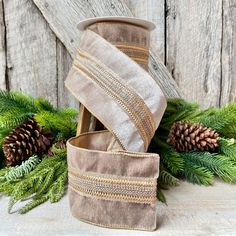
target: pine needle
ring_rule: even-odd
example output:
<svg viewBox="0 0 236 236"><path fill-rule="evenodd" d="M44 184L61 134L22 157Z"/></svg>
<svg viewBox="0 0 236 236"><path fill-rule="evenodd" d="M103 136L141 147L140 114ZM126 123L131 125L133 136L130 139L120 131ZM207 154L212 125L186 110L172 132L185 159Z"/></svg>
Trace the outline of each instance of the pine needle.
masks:
<svg viewBox="0 0 236 236"><path fill-rule="evenodd" d="M207 152L188 152L180 154L184 157L185 161L189 161L199 166L206 168L210 171L224 180L224 181L229 182L236 182L236 166L234 166L232 162L228 160L221 155L218 155Z"/></svg>
<svg viewBox="0 0 236 236"><path fill-rule="evenodd" d="M29 158L29 159L23 162L22 163L20 166L16 166L12 168L11 169L8 173L5 174L4 178L9 181L18 179L23 177L28 174L34 169L35 169L38 164L40 163L41 159L37 156L36 155Z"/></svg>
<svg viewBox="0 0 236 236"><path fill-rule="evenodd" d="M21 213L21 214L25 213L49 199L52 202L60 201L59 200L63 195L65 190L65 186L67 182L67 173L66 150L64 149L62 150L57 150L54 157L49 157L45 156L39 164L32 170L26 173L23 178L11 178L7 180L2 183L0 181L0 192L1 192L12 197L9 202L9 213L15 204L19 201L23 201L27 199L33 199L17 212ZM6 170L5 174L10 173L12 168L8 171ZM20 168L21 166L17 167Z"/></svg>
<svg viewBox="0 0 236 236"><path fill-rule="evenodd" d="M167 107L161 122L161 126L166 128L170 129L172 125L175 121L181 120L188 119L191 117L196 117L194 116L198 115L199 109L199 105L196 103L190 103L185 101L185 100L177 98L171 98L173 99L168 99Z"/></svg>
<svg viewBox="0 0 236 236"><path fill-rule="evenodd" d="M214 180L214 176L213 173L204 167L194 164L188 160L186 160L185 163L185 167L183 172L183 176L190 182L194 184L205 185L212 185Z"/></svg>
<svg viewBox="0 0 236 236"><path fill-rule="evenodd" d="M166 203L166 199L163 193L160 188L157 188L157 199L163 203L167 204Z"/></svg>
<svg viewBox="0 0 236 236"><path fill-rule="evenodd" d="M159 185L162 186L168 186L166 187L178 186L179 184L179 179L175 177L170 173L165 170L161 170L160 173L158 180L158 187Z"/></svg>
<svg viewBox="0 0 236 236"><path fill-rule="evenodd" d="M56 135L60 134L60 138L65 139L74 136L76 132L76 120L75 120L77 113L72 109L64 109L56 112L44 111L35 114L34 118L39 122L41 126L46 127L44 128L49 129Z"/></svg>
<svg viewBox="0 0 236 236"><path fill-rule="evenodd" d="M31 97L19 92L11 92L0 90L0 125L3 127L9 128L13 128L18 125L22 123L26 118L32 117L33 114L37 112L37 107L35 106L34 99Z"/></svg>
<svg viewBox="0 0 236 236"><path fill-rule="evenodd" d="M219 154L223 155L227 158L228 156L228 159L234 161L236 164L236 140L234 139L227 139L221 138L219 141Z"/></svg>
<svg viewBox="0 0 236 236"><path fill-rule="evenodd" d="M154 145L157 147L154 147L159 154L160 154L161 160L162 165L174 175L179 173L183 170L184 164L184 163L183 159L179 153L168 144L167 143L160 140L156 137L154 140L152 145ZM151 149L150 151L152 151Z"/></svg>

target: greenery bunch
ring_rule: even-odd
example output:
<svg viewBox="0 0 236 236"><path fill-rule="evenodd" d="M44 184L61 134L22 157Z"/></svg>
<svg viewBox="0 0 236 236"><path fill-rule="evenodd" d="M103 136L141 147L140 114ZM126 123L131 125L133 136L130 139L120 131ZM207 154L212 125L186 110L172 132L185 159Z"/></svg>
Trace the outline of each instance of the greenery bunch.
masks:
<svg viewBox="0 0 236 236"><path fill-rule="evenodd" d="M169 99L167 108L160 125L153 138L149 147L149 152L159 153L161 157L160 170L157 195L158 199L165 202L165 197L162 190L171 187L176 186L180 183L180 179L185 179L193 184L212 185L216 176L229 183L236 183L236 103L232 103L220 108L210 108L205 110L201 110L198 104L187 102L181 99ZM7 167L0 169L0 193L10 196L9 207L9 212L11 212L14 205L18 202L27 202L24 206L17 211L22 214L47 201L54 202L58 202L65 192L67 181L67 174L66 149L59 149L56 144L59 140L66 140L70 137L76 135L76 111L70 108L62 109L58 109L46 100L39 98L35 99L19 92L8 92L0 90L0 160L3 159L2 145L6 136L16 127L23 123L26 119L32 117L43 127L50 130L53 135L54 143L52 151L53 155L33 156L18 166L14 167ZM213 152L201 152L197 151L183 152L178 152L166 142L170 129L174 122L182 120L190 121L194 123L200 123L215 130L220 134L219 145L218 149Z"/></svg>
<svg viewBox="0 0 236 236"><path fill-rule="evenodd" d="M34 169L35 169L37 165L38 165L41 160L38 156L34 155L35 156L32 156L27 160L23 162L22 163L21 165L13 167L9 167L8 170L4 176L0 177L0 179L10 181L18 179L23 177L29 173Z"/></svg>
<svg viewBox="0 0 236 236"><path fill-rule="evenodd" d="M53 135L54 144L50 153L53 153L53 156L46 155L40 156L33 156L18 166L12 167L7 167L0 169L0 193L10 196L9 207L9 213L17 201L23 201L27 200L27 203L17 211L22 214L27 212L37 206L48 200L51 202L57 202L63 196L67 182L67 172L66 149L58 149L56 145L58 141L67 139L76 134L76 120L77 112L71 108L57 109L49 102L41 98L35 99L29 96L19 92L9 92L0 90L0 160L2 164L4 156L2 149L2 145L6 136L16 127L20 125L28 118L32 117L43 127L50 130Z"/></svg>
<svg viewBox="0 0 236 236"><path fill-rule="evenodd" d="M60 150L56 150L53 157L47 156L42 157L42 161L35 167L35 159L30 159L18 167L5 168L0 171L0 192L11 197L9 203L9 213L11 212L12 208L16 202L21 201L29 201L23 207L18 210L19 213L23 214L27 212L37 206L48 200L53 203L59 201L62 196L63 196L67 182L67 170L66 153L66 149L62 149ZM27 170L27 168L33 168L29 171L23 171L23 169ZM21 168L21 175L18 175L19 168Z"/></svg>
<svg viewBox="0 0 236 236"><path fill-rule="evenodd" d="M161 158L160 175L158 181L158 185L162 190L179 184L179 179L183 178L192 183L204 185L211 185L214 181L214 176L220 177L223 181L236 184L236 140L233 138L236 138L236 103L231 103L221 108L210 108L206 110L201 110L198 104L194 103L189 103L182 99L169 99L167 108L160 125L149 147L149 151L159 153ZM215 130L220 134L219 148L213 152L199 152L195 151L185 152L178 152L171 147L166 141L171 127L173 123L180 120L184 120L202 124ZM165 202L165 197L159 188L157 197L161 200Z"/></svg>
<svg viewBox="0 0 236 236"><path fill-rule="evenodd" d="M30 96L24 94L19 92L9 92L0 90L0 142L7 136L12 129L18 126L24 122L27 118L34 117L37 122L42 126L51 130L55 138L61 138L65 139L75 135L76 129L76 119L77 113L74 109L70 108L57 109L48 101L44 99L40 98L35 99Z"/></svg>

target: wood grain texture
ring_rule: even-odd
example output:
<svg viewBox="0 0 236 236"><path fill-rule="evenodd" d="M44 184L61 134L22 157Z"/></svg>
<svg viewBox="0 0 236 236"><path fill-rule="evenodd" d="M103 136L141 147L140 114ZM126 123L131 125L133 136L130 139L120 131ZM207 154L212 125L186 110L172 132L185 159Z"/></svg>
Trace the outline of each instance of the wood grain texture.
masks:
<svg viewBox="0 0 236 236"><path fill-rule="evenodd" d="M127 7L122 4L122 1L118 0L114 3L110 1L99 0L97 1L87 0L89 1L77 0L33 0L42 13L52 29L57 36L62 42L72 56L74 55L78 46L79 41L82 34L77 28L78 23L82 20L88 18L99 16L120 15L126 15L131 16L131 13Z"/></svg>
<svg viewBox="0 0 236 236"><path fill-rule="evenodd" d="M140 1L134 0L125 0L125 2L135 17L151 21L156 24L156 29L153 30L151 34L151 40L152 50L154 54L155 55L159 55L159 57L164 63L165 53L165 0L138 0Z"/></svg>
<svg viewBox="0 0 236 236"><path fill-rule="evenodd" d="M3 0L0 0L0 89L6 89L6 52L5 35L5 26L4 11L4 7Z"/></svg>
<svg viewBox="0 0 236 236"><path fill-rule="evenodd" d="M223 30L222 53L222 69L221 100L220 105L224 105L230 101L236 101L236 0L223 0Z"/></svg>
<svg viewBox="0 0 236 236"><path fill-rule="evenodd" d="M76 100L74 96L72 96L70 92L65 88L65 86L64 82L67 76L72 64L72 59L66 48L64 46L60 41L61 40L57 39L57 70L58 90L58 107L72 107L77 109L79 108L79 104L78 100Z"/></svg>
<svg viewBox="0 0 236 236"><path fill-rule="evenodd" d="M132 14L127 6L120 0L113 0L112 2L107 0L101 0L97 1L87 0L86 2L82 0L73 1L69 0L33 0L40 10L49 24L51 28L67 49L73 57L75 53L82 33L78 31L77 26L78 22L83 19L90 17L111 15L115 15L132 16ZM169 97L180 97L181 93L178 88L175 82L167 71L165 67L159 65L162 63L158 56L153 53L153 57L152 62L149 63L151 74L152 72L153 77L162 88L164 88L164 93Z"/></svg>
<svg viewBox="0 0 236 236"><path fill-rule="evenodd" d="M221 69L221 53L222 31L222 0L191 0L187 1L183 0L167 0L167 67L172 74L187 99L199 102L203 107L216 106L220 105Z"/></svg>
<svg viewBox="0 0 236 236"><path fill-rule="evenodd" d="M57 104L57 85L56 50L56 38L33 2L28 0L4 0L6 31L7 61L9 85L11 90L20 90L28 93L34 96L39 96L47 98L55 105Z"/></svg>

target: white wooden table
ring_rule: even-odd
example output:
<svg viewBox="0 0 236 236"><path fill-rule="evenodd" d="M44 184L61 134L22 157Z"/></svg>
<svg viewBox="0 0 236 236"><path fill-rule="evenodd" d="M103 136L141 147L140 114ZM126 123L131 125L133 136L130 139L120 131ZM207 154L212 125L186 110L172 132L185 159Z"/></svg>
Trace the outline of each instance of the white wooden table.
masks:
<svg viewBox="0 0 236 236"><path fill-rule="evenodd" d="M168 207L163 204L159 204L158 209L158 229L153 232L115 230L102 228L81 222L71 216L69 210L67 195L58 203L52 204L47 203L40 206L25 215L11 214L10 216L7 212L7 198L3 197L0 200L0 235L6 236L11 235L41 235L81 235L85 236L90 235L101 236L112 235L116 236L143 235L154 235L158 236L173 235L177 236L182 235L236 235L236 186L226 184L218 181L211 187L206 187L194 185L184 182L178 187L173 188L166 192L168 203Z"/></svg>

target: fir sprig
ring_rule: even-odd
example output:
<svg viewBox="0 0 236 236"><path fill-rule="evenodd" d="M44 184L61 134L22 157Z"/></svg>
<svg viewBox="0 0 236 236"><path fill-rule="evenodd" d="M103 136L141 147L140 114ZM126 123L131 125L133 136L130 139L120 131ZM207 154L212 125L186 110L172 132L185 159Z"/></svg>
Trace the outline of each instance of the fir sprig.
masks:
<svg viewBox="0 0 236 236"><path fill-rule="evenodd" d="M49 199L51 202L55 202L59 200L64 194L65 188L67 181L67 171L66 154L66 150L64 149L62 150L57 150L54 157L49 157L45 156L42 160L37 166L37 167L27 174L22 178L14 179L9 179L3 182L0 182L0 192L1 192L12 197L9 202L9 213L16 202L27 199L32 199L30 203L26 204L19 212L21 213L25 213L34 207L45 201Z"/></svg>
<svg viewBox="0 0 236 236"><path fill-rule="evenodd" d="M182 99L169 99L167 108L160 125L152 142L150 147L150 151L158 152L161 156L161 163L168 171L168 172L176 177L180 176L176 171L176 162L181 161L182 165L184 161L183 167L178 168L184 177L191 182L199 184L209 185L213 183L213 176L216 175L228 182L235 182L236 174L235 170L236 156L236 144L234 139L236 136L236 103L232 103L220 108L210 108L202 111L197 104L187 102ZM188 152L178 153L177 151L168 149L163 143L166 144L166 140L170 129L173 123L180 120L186 120L195 123L200 123L217 131L221 136L219 143L219 147L214 153L200 152ZM162 140L162 142L156 142L156 140Z"/></svg>
<svg viewBox="0 0 236 236"><path fill-rule="evenodd" d="M213 184L214 178L214 177L213 173L206 168L202 166L197 165L190 161L191 160L186 159L185 162L183 174L183 177L190 182L194 184L205 185L209 185Z"/></svg>
<svg viewBox="0 0 236 236"><path fill-rule="evenodd" d="M0 90L0 126L7 128L13 128L18 125L20 124L26 119L30 117L37 112L38 109L35 105L34 99L31 97L19 92L11 92Z"/></svg>
<svg viewBox="0 0 236 236"><path fill-rule="evenodd" d="M173 176L172 174L165 170L161 170L159 175L158 182L158 187L160 186L165 188L166 187L178 186L179 184L179 179Z"/></svg>
<svg viewBox="0 0 236 236"><path fill-rule="evenodd" d="M23 177L28 174L34 169L35 169L38 164L39 164L41 160L38 156L34 155L35 156L32 156L27 160L23 162L22 163L21 165L10 168L10 170L1 178L7 179L5 180L10 181L18 179Z"/></svg>
<svg viewBox="0 0 236 236"><path fill-rule="evenodd" d="M40 98L35 99L30 96L24 94L19 92L9 92L0 90L0 127L7 129L12 129L21 124L28 118L33 117L39 122L41 126L45 126L45 128L52 130L56 136L60 136L64 138L68 138L74 135L76 131L76 120L75 120L77 113L74 109L70 108L62 109L58 109L53 106L50 102L44 99Z"/></svg>
<svg viewBox="0 0 236 236"><path fill-rule="evenodd" d="M221 138L219 141L219 154L223 155L230 160L235 162L236 164L236 140L232 138L233 139L229 139Z"/></svg>
<svg viewBox="0 0 236 236"><path fill-rule="evenodd" d="M49 129L53 132L55 136L59 135L61 139L65 139L74 136L76 131L76 119L75 119L77 114L74 109L68 108L52 112L50 111L44 111L37 113L34 117L40 124L42 126Z"/></svg>
<svg viewBox="0 0 236 236"><path fill-rule="evenodd" d="M204 152L185 152L181 154L184 158L185 162L189 161L195 164L196 165L204 167L227 182L232 182L236 183L236 166L230 161L224 158L224 156L215 154L214 153Z"/></svg>

